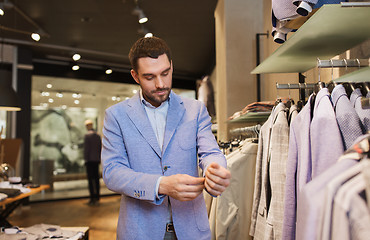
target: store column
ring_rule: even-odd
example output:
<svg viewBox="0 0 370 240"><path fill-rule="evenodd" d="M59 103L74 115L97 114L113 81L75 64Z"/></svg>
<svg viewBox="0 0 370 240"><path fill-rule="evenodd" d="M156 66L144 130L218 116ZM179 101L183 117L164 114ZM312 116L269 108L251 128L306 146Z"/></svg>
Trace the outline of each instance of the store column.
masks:
<svg viewBox="0 0 370 240"><path fill-rule="evenodd" d="M231 1L225 0L219 0L215 12L216 52L216 106L218 129L218 140L225 141L229 139L229 133L230 126L226 123L228 117L248 104L256 101L257 97L257 93L256 76L249 74L254 68L256 64L255 48L256 46L256 33L263 32L263 1L247 0L235 0Z"/></svg>
<svg viewBox="0 0 370 240"><path fill-rule="evenodd" d="M31 51L21 48L17 48L16 55L17 53L17 62L14 63L16 74L15 74L17 81L17 90L20 102L21 111L17 112L16 121L16 137L23 140L23 146L22 179L28 179L30 174L30 144L31 122L31 100L32 78L32 72L33 68L32 61L32 55Z"/></svg>

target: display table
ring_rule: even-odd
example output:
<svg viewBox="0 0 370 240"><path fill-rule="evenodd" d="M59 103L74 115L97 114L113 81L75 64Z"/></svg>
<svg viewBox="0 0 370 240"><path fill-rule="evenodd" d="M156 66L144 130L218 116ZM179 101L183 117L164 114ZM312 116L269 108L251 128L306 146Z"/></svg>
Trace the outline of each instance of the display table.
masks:
<svg viewBox="0 0 370 240"><path fill-rule="evenodd" d="M30 188L31 191L27 193L21 193L20 195L11 198L9 197L0 202L0 208L2 208L1 212L0 213L0 227L8 227L12 226L6 219L26 198L32 195L40 192L46 189L50 188L50 186L48 185L40 185L39 187L35 188Z"/></svg>
<svg viewBox="0 0 370 240"><path fill-rule="evenodd" d="M83 238L80 240L88 240L89 238L89 227L60 227L63 229L71 231L83 232L84 234Z"/></svg>

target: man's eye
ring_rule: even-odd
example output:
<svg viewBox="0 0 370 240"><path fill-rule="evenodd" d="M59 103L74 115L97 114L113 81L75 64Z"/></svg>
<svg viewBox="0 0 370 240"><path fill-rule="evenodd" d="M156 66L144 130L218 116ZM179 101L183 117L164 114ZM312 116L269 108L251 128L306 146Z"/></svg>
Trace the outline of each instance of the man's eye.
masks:
<svg viewBox="0 0 370 240"><path fill-rule="evenodd" d="M166 72L161 75L166 76L168 75L168 72Z"/></svg>
<svg viewBox="0 0 370 240"><path fill-rule="evenodd" d="M146 79L148 80L152 80L153 78L153 76L147 76Z"/></svg>

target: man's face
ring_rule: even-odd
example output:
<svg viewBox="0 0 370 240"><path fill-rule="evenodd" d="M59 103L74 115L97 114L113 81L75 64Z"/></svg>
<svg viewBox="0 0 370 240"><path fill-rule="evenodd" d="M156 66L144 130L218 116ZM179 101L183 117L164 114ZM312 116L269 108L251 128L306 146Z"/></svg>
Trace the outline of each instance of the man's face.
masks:
<svg viewBox="0 0 370 240"><path fill-rule="evenodd" d="M172 85L172 73L173 71L172 62L169 61L166 54L161 54L157 59L148 57L140 58L138 60L138 67L137 72L131 69L131 74L134 79L141 87L143 95L146 101L147 101L156 107L160 106L162 102L166 101L168 99Z"/></svg>

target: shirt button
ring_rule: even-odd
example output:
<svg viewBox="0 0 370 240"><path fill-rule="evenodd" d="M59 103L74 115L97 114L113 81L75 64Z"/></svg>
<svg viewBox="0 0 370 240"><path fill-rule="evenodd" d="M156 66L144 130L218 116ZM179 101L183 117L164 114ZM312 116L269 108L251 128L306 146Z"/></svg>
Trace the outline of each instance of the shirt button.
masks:
<svg viewBox="0 0 370 240"><path fill-rule="evenodd" d="M166 166L164 166L164 171L167 171L168 167Z"/></svg>

